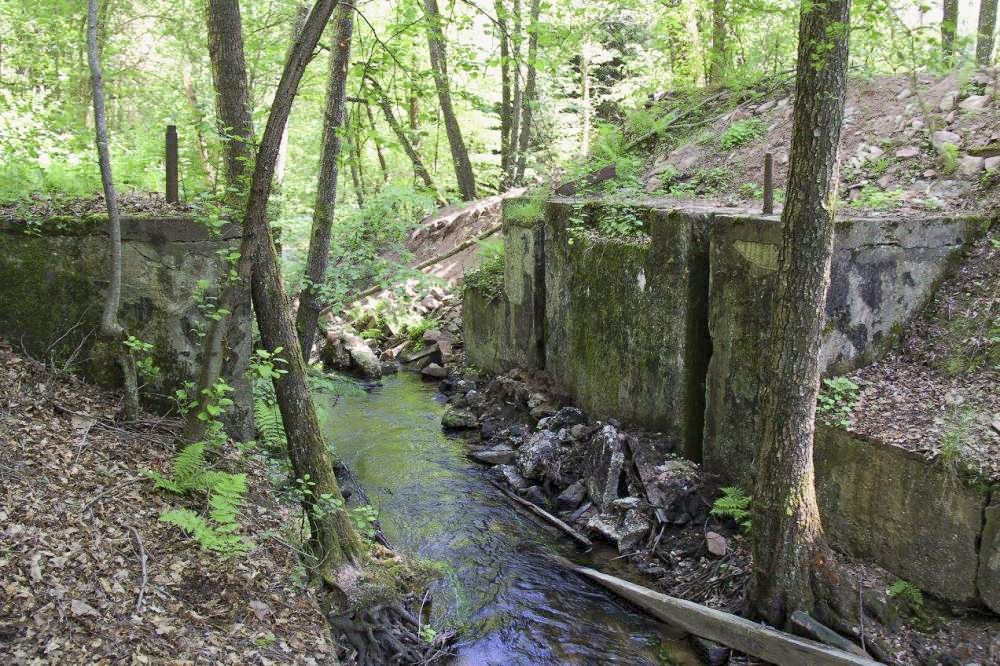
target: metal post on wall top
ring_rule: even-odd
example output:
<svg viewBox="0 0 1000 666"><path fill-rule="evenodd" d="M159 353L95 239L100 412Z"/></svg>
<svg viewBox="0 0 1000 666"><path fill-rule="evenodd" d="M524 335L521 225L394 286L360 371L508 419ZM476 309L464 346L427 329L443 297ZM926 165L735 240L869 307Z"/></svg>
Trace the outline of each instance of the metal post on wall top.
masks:
<svg viewBox="0 0 1000 666"><path fill-rule="evenodd" d="M168 125L166 129L166 152L165 156L166 170L166 202L175 204L179 202L178 173L178 144L177 129L175 125Z"/></svg>

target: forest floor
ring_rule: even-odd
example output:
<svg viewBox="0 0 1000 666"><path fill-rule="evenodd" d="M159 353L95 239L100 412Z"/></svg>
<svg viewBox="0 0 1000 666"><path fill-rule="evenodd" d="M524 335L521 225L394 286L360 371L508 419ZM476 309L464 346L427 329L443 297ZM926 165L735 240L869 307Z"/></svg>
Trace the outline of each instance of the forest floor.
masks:
<svg viewBox="0 0 1000 666"><path fill-rule="evenodd" d="M88 197L63 196L56 194L35 193L28 200L0 201L0 221L12 222L41 221L59 216L83 217L89 215L108 215L103 195L98 193ZM195 206L186 203L168 204L163 194L158 192L132 191L118 192L119 205L122 215L161 215L166 216L189 215L195 211Z"/></svg>
<svg viewBox="0 0 1000 666"><path fill-rule="evenodd" d="M169 473L178 423L149 416L135 423L122 423L116 399L67 374L57 373L0 343L0 608L0 661L6 664L68 663L127 663L332 664L330 633L314 598L304 586L298 555L283 537L294 517L271 493L263 462L233 446L220 454L219 466L247 471L249 492L240 517L243 532L257 543L252 555L225 560L204 550L175 527L157 520L162 511L183 504L196 508L197 501L175 498L155 489L143 470Z"/></svg>

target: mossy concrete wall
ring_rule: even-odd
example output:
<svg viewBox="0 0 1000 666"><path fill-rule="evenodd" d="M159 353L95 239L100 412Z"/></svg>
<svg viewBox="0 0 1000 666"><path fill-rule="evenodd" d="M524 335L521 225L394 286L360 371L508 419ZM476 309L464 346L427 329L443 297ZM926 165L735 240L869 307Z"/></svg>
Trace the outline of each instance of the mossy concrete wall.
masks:
<svg viewBox="0 0 1000 666"><path fill-rule="evenodd" d="M35 226L12 223L0 225L0 335L39 358L79 370L99 383L117 387L121 382L115 362L99 340L99 327L109 275L109 245L102 217L87 219L59 219ZM214 239L201 224L187 218L126 218L122 220L123 260L123 286L120 318L128 333L153 345L155 362L163 372L160 378L144 386L141 393L146 405L160 410L172 407L171 395L187 381L195 377L201 350L200 332L207 323L196 302L197 282L203 279L216 290L222 276L223 265L217 253L238 243L239 227L230 226ZM228 429L235 438L252 437L252 395L244 375L251 352L251 312L248 298L234 311L226 337L225 377L235 388L235 405L226 420Z"/></svg>
<svg viewBox="0 0 1000 666"><path fill-rule="evenodd" d="M467 358L475 366L489 372L498 373L514 368L544 368L544 312L545 290L543 275L544 250L543 221L541 215L513 216L509 212L523 206L525 198L512 198L503 202L504 271L503 284L493 291L468 287L463 292L463 337Z"/></svg>
<svg viewBox="0 0 1000 666"><path fill-rule="evenodd" d="M944 465L932 463L918 454L838 429L822 426L817 429L814 452L817 494L824 527L837 548L853 555L873 560L898 576L939 597L958 602L974 602L979 595L980 584L991 576L987 562L981 567L980 541L984 530L984 512L989 496L989 488L961 480L955 472Z"/></svg>
<svg viewBox="0 0 1000 666"><path fill-rule="evenodd" d="M704 377L708 354L707 332L704 327L707 292L706 217L637 207L628 218L642 220L642 233L627 239L606 238L592 231L607 209L570 202L551 202L548 207L545 229L545 368L585 411L596 417L615 417L665 433L673 439L678 451L691 458L699 459L704 401Z"/></svg>
<svg viewBox="0 0 1000 666"><path fill-rule="evenodd" d="M752 441L758 409L760 348L766 344L781 235L778 218L717 216L710 228L710 275L708 325L713 351L707 378L707 407L705 416L704 461L707 469L750 488L754 454ZM935 218L931 219L884 219L844 220L837 225L830 286L826 306L828 321L822 342L820 364L825 374L839 374L871 360L892 342L896 330L927 302L951 260L979 228L972 219Z"/></svg>
<svg viewBox="0 0 1000 666"><path fill-rule="evenodd" d="M980 542L978 587L981 598L992 610L1000 615L1000 487L993 487L991 500L984 513L984 526Z"/></svg>

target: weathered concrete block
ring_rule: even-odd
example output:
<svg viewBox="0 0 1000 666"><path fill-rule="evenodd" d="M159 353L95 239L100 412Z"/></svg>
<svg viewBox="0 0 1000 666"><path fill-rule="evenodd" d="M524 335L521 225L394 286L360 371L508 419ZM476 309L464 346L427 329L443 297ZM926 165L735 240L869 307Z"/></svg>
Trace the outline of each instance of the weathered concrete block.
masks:
<svg viewBox="0 0 1000 666"><path fill-rule="evenodd" d="M609 239L587 231L603 215L612 214L600 203L549 202L545 228L545 368L588 414L598 417L614 417L667 432L684 455L699 460L704 401L704 377L709 349L705 322L707 303L707 217L636 207L633 213L642 219L649 236L632 240Z"/></svg>
<svg viewBox="0 0 1000 666"><path fill-rule="evenodd" d="M968 486L950 470L929 462L917 454L840 430L821 426L817 431L815 446L816 487L823 524L835 547L856 556L869 558L924 590L942 598L958 602L973 602L977 597L977 571L980 575L980 590L984 585L977 546L983 530L983 509L987 500L987 490ZM998 556L996 564L1000 574L1000 560Z"/></svg>
<svg viewBox="0 0 1000 666"><path fill-rule="evenodd" d="M5 305L0 311L0 335L25 346L31 354L61 363L72 362L95 382L119 387L118 369L97 339L109 268L109 250L104 222L98 218L42 225L40 234L18 224L5 224L0 230L0 275ZM143 388L142 399L153 409L172 407L172 392L196 376L201 350L200 332L208 324L195 299L201 279L213 286L219 285L223 269L217 253L238 243L240 227L232 225L223 230L221 238L213 238L204 226L188 218L122 218L123 276L121 320L128 333L153 345L153 355L162 374ZM226 416L227 431L239 440L252 437L252 394L244 374L251 354L251 313L248 295L231 316L225 340L224 378L236 389L231 396L236 403Z"/></svg>
<svg viewBox="0 0 1000 666"><path fill-rule="evenodd" d="M719 216L710 227L710 267L708 325L713 350L706 381L707 403L705 418L704 462L708 470L749 487L752 483L755 422L758 413L760 349L766 344L781 237L780 223L774 218L738 218ZM926 302L957 252L977 233L975 220L941 218L932 220L888 219L847 220L838 223L826 309L828 321L820 351L821 371L830 374L841 374L870 360L890 344L894 332Z"/></svg>
<svg viewBox="0 0 1000 666"><path fill-rule="evenodd" d="M978 583L978 589L983 602L996 613L1000 614L1000 487L993 489L991 502L984 512L984 526L980 543Z"/></svg>

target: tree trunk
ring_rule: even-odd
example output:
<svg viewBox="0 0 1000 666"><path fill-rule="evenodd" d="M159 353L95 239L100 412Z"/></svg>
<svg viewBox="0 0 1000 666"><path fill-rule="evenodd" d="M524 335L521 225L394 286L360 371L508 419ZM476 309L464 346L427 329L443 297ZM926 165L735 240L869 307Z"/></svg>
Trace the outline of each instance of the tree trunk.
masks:
<svg viewBox="0 0 1000 666"><path fill-rule="evenodd" d="M426 25L430 58L438 98L451 150L458 188L463 201L471 201L476 199L476 185L473 170L457 118L453 109L448 76L444 34L441 25L441 19L436 0L424 0Z"/></svg>
<svg viewBox="0 0 1000 666"><path fill-rule="evenodd" d="M526 79L524 90L524 103L517 152L517 169L514 184L518 186L523 180L526 167L526 160L531 128L533 107L536 101L536 69L535 62L537 55L538 36L540 12L540 0L532 0L530 22L530 33L528 47L528 59Z"/></svg>
<svg viewBox="0 0 1000 666"><path fill-rule="evenodd" d="M510 77L510 83L512 87L510 117L508 170L505 174L504 186L509 186L513 181L518 153L520 122L523 102L522 98L520 60L520 42L523 25L521 14L521 0L514 0L513 6L514 16L514 30L511 40L511 51L512 57Z"/></svg>
<svg viewBox="0 0 1000 666"><path fill-rule="evenodd" d="M287 158L288 138L288 122L282 131L275 171L275 189L278 193L283 188ZM290 54L292 49L298 38L308 14L309 8L307 4L300 4L297 8L291 32L291 45L286 56Z"/></svg>
<svg viewBox="0 0 1000 666"><path fill-rule="evenodd" d="M244 203L253 162L253 130L248 81L242 37L233 39L234 31L242 29L238 3L231 0L208 0L207 20L209 49L215 87L217 108L220 124L220 132L224 139L224 163L227 183L226 204L240 210Z"/></svg>
<svg viewBox="0 0 1000 666"><path fill-rule="evenodd" d="M216 186L216 174L209 158L207 148L201 128L201 124L203 120L203 114L199 104L191 71L191 66L189 62L184 68L182 76L185 93L185 97L195 121L194 128L199 161L207 183L213 190Z"/></svg>
<svg viewBox="0 0 1000 666"><path fill-rule="evenodd" d="M943 0L943 10L941 28L941 36L943 56L947 63L952 63L955 52L955 39L957 34L957 30L959 15L959 0Z"/></svg>
<svg viewBox="0 0 1000 666"><path fill-rule="evenodd" d="M298 85L336 3L332 0L317 0L285 65L256 157L247 203L238 279L252 282L251 294L264 347L273 351L280 347L286 373L273 382L288 441L288 453L296 479L309 479L311 492L303 498L302 504L310 525L309 547L317 560L316 575L329 584L336 585L335 572L341 565L358 561L362 550L361 541L344 509L322 512L316 501L324 495L336 500L342 500L328 451L319 428L306 379L305 370L288 299L282 284L267 212L281 132L285 126ZM209 0L209 25L213 22L212 13L217 10L230 17L230 31L221 34L232 43L225 50L212 53L242 58L242 36L238 0ZM219 70L245 71L245 63L212 63ZM239 95L239 87L246 91L246 77L233 90L219 89L219 96ZM225 108L239 107L228 99ZM242 107L249 117L249 107Z"/></svg>
<svg viewBox="0 0 1000 666"><path fill-rule="evenodd" d="M978 23L976 49L976 64L985 68L990 65L994 43L997 13L997 0L981 0Z"/></svg>
<svg viewBox="0 0 1000 666"><path fill-rule="evenodd" d="M820 371L818 360L833 246L835 205L837 201L838 153L846 86L850 0L830 0L803 6L800 17L797 83L787 199L782 217L784 231L776 281L775 302L768 345L764 350L761 416L759 420L755 491L753 495L753 566L749 597L750 613L776 627L784 626L791 611L812 611L828 554L815 495L813 456L813 440Z"/></svg>
<svg viewBox="0 0 1000 666"><path fill-rule="evenodd" d="M351 0L340 0L335 15L335 32L330 63L330 74L324 118L323 145L319 168L317 191L306 263L304 284L299 296L299 305L296 322L303 361L308 364L316 334L318 315L321 306L316 289L323 284L327 267L337 194L338 164L341 148L341 133L344 122L346 90L354 16L354 7Z"/></svg>
<svg viewBox="0 0 1000 666"><path fill-rule="evenodd" d="M388 182L390 178L389 172L382 148L374 115L369 104L365 103L365 108L371 131L381 172L383 177L383 182Z"/></svg>
<svg viewBox="0 0 1000 666"><path fill-rule="evenodd" d="M104 85L97 44L97 0L88 0L87 31L87 51L91 75L92 93L95 116L96 138L99 165L109 221L108 230L110 249L110 276L107 295L101 321L101 333L114 353L123 377L125 418L129 420L135 419L139 413L136 367L130 351L125 345L125 332L118 319L121 295L123 266L120 215L110 160Z"/></svg>
<svg viewBox="0 0 1000 666"><path fill-rule="evenodd" d="M580 54L581 102L581 155L586 157L589 151L590 101L589 70L588 54L587 44L585 43L582 48Z"/></svg>
<svg viewBox="0 0 1000 666"><path fill-rule="evenodd" d="M364 182L361 170L361 156L359 146L359 133L352 126L349 113L345 113L344 118L344 132L348 144L349 160L348 161L357 203L359 208L363 207L365 197ZM354 134L352 137L352 130Z"/></svg>
<svg viewBox="0 0 1000 666"><path fill-rule="evenodd" d="M430 175L416 150L409 140L404 130L396 118L393 110L391 101L376 79L369 75L368 80L372 87L377 102L382 110L387 122L411 161L415 173L429 189L435 189Z"/></svg>
<svg viewBox="0 0 1000 666"><path fill-rule="evenodd" d="M726 8L726 0L713 0L712 21L713 21L712 58L709 82L713 85L719 86L723 84L725 75L727 59L726 42L727 37Z"/></svg>
<svg viewBox="0 0 1000 666"><path fill-rule="evenodd" d="M511 154L512 116L514 112L512 101L510 75L510 44L506 10L503 0L496 0L495 5L500 43L501 93L500 117L501 129L500 146L502 179L506 179L510 164Z"/></svg>

